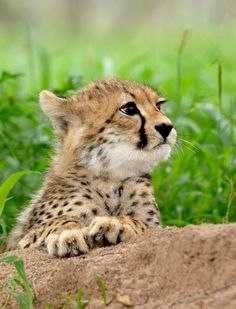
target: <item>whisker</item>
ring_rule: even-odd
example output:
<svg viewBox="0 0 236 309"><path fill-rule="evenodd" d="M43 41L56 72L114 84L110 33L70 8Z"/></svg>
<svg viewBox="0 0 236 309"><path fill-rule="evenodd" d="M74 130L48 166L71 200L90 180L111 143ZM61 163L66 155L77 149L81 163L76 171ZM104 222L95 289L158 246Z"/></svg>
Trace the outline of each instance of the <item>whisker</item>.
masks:
<svg viewBox="0 0 236 309"><path fill-rule="evenodd" d="M187 145L191 147L189 148L194 148L195 150L200 151L200 148L195 145L191 142L190 142L187 140L180 138L179 137L179 141L183 143L183 145L184 143L186 147Z"/></svg>
<svg viewBox="0 0 236 309"><path fill-rule="evenodd" d="M178 156L179 159L183 153L183 148L182 150L181 144L180 146L177 142L173 147L173 152L172 150L171 156L172 158L176 156Z"/></svg>
<svg viewBox="0 0 236 309"><path fill-rule="evenodd" d="M177 143L175 144L178 145L179 149L183 152L183 148L188 149L190 151L195 154L198 150L199 151L198 147L197 147L190 142L188 142L185 140L179 138Z"/></svg>

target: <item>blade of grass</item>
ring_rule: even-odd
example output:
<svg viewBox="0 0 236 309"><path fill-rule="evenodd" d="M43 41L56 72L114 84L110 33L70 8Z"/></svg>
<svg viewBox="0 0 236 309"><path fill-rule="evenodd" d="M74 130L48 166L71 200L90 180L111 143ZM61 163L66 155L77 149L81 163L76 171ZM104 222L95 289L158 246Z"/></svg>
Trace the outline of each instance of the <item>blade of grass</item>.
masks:
<svg viewBox="0 0 236 309"><path fill-rule="evenodd" d="M220 111L222 114L222 66L220 61L218 61L218 102Z"/></svg>
<svg viewBox="0 0 236 309"><path fill-rule="evenodd" d="M79 289L77 295L76 294L77 302L77 309L83 309L85 305L86 301L85 300L85 290L83 289Z"/></svg>
<svg viewBox="0 0 236 309"><path fill-rule="evenodd" d="M234 187L234 183L233 180L227 177L226 176L226 180L229 182L230 190L230 191L227 203L227 209L225 218L225 222L228 223L229 223L229 218L231 207L236 196L236 192Z"/></svg>
<svg viewBox="0 0 236 309"><path fill-rule="evenodd" d="M96 276L96 281L100 289L103 300L104 305L106 306L107 304L107 297L106 288L104 283L102 279L100 278L102 277Z"/></svg>
<svg viewBox="0 0 236 309"><path fill-rule="evenodd" d="M5 181L0 187L0 217L4 209L7 197L9 193L19 179L24 176L33 172L29 170L24 170L26 171L19 171L15 173L8 177Z"/></svg>
<svg viewBox="0 0 236 309"><path fill-rule="evenodd" d="M184 49L186 45L189 34L189 29L185 29L182 35L178 51L177 58L177 103L180 103L182 98L182 56Z"/></svg>

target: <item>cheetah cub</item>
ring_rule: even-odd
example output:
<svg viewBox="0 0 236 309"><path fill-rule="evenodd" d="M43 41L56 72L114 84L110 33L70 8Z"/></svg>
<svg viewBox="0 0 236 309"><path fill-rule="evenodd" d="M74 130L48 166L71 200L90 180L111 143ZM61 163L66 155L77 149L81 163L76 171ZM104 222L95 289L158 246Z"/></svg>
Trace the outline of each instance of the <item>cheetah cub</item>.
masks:
<svg viewBox="0 0 236 309"><path fill-rule="evenodd" d="M71 97L58 97L49 91L45 90L40 93L40 103L43 110L51 121L58 139L57 153L46 176L43 187L31 203L21 214L15 227L9 237L7 245L8 250L19 248L37 248L45 250L48 254L59 257L70 256L76 256L87 252L92 248L116 244L122 241L126 241L135 235L143 232L147 227L160 227L160 215L156 204L150 180L148 175L159 162L168 158L172 148L176 141L177 134L170 121L161 109L161 105L166 101L153 90L136 82L109 78L90 84Z"/></svg>

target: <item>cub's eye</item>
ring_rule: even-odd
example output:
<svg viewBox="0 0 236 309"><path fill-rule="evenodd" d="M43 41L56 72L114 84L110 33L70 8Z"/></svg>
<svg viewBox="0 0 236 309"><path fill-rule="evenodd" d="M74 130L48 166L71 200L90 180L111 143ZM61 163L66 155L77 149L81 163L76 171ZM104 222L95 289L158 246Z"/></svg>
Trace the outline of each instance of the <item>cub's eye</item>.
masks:
<svg viewBox="0 0 236 309"><path fill-rule="evenodd" d="M127 103L120 108L120 112L121 111L125 114L130 115L128 116L132 116L138 113L138 110L135 103L133 102L129 102Z"/></svg>
<svg viewBox="0 0 236 309"><path fill-rule="evenodd" d="M163 104L168 100L164 98L162 98L160 97L157 102L156 105L157 109L160 110L162 104Z"/></svg>

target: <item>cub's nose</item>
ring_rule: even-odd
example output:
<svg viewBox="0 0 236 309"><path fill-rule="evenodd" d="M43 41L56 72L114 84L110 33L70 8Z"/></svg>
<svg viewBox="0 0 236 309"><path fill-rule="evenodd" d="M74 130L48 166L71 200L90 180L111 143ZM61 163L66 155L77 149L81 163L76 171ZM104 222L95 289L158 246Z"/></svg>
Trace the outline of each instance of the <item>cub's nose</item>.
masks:
<svg viewBox="0 0 236 309"><path fill-rule="evenodd" d="M158 131L164 139L165 141L168 136L173 127L173 125L169 124L162 123L160 124L155 126L156 131Z"/></svg>

